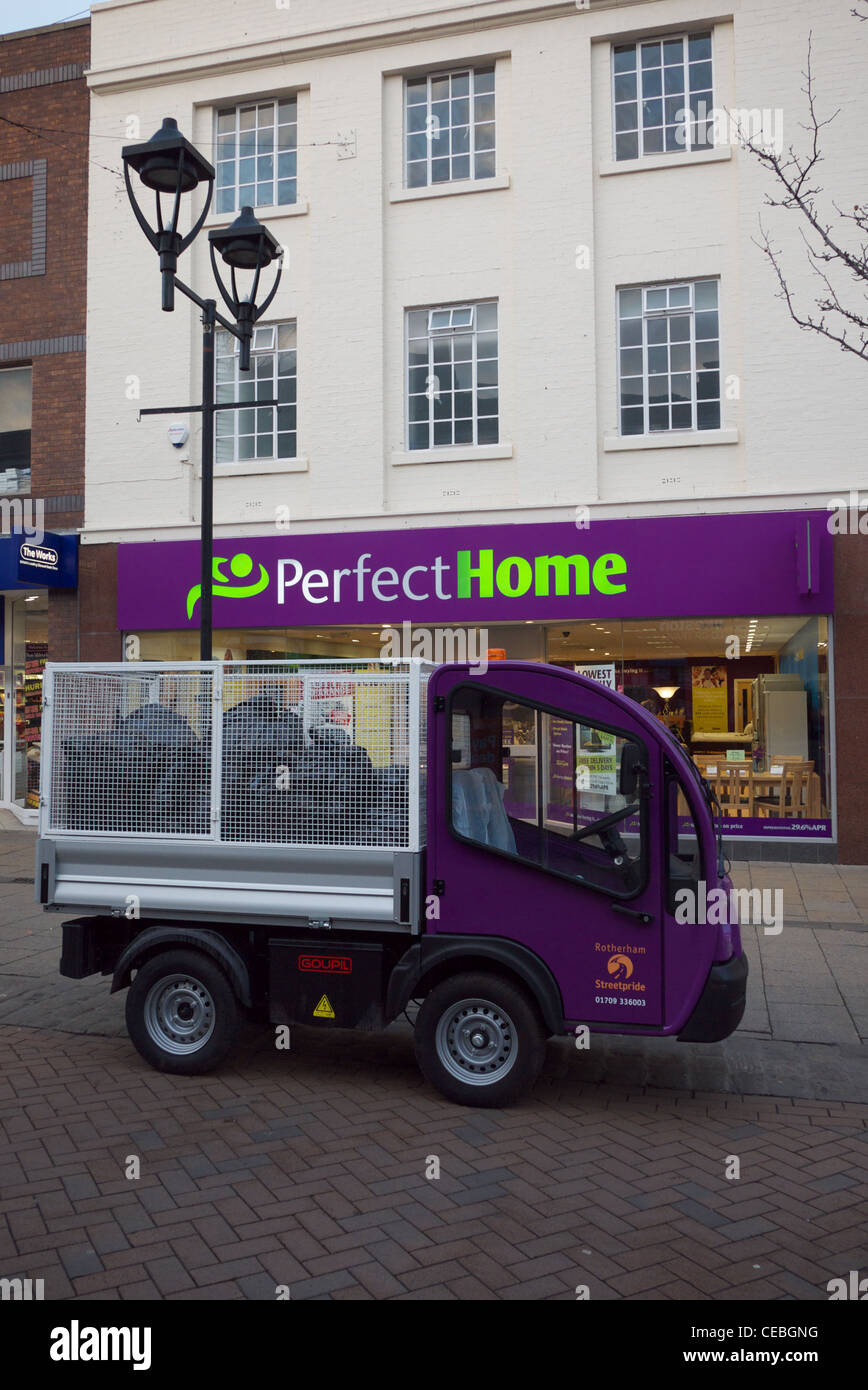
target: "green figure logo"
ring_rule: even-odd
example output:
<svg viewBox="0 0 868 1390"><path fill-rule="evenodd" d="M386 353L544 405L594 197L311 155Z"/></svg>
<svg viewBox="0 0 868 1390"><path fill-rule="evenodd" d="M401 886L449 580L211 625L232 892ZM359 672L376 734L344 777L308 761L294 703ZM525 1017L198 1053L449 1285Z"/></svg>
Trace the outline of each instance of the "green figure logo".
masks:
<svg viewBox="0 0 868 1390"><path fill-rule="evenodd" d="M259 566L260 576L253 584L232 584L227 576L221 572L220 566L228 563L232 576L241 580L245 579L252 573L254 562L249 555L243 552L237 554L230 560L226 557L212 557L212 594L221 596L243 598L255 595L267 588L269 581L268 573L263 565ZM187 615L189 620L202 593L201 584L196 584L187 593Z"/></svg>

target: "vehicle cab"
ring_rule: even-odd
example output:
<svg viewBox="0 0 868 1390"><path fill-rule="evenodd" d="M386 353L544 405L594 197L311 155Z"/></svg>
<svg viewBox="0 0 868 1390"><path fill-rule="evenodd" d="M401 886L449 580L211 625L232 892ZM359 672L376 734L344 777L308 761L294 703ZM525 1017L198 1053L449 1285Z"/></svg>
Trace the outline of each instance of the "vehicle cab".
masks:
<svg viewBox="0 0 868 1390"><path fill-rule="evenodd" d="M557 984L566 1032L587 1023L593 1031L675 1035L691 1041L718 1041L735 1030L744 1012L747 966L733 914L705 913L704 903L712 889L730 889L710 792L678 742L654 716L622 694L565 669L531 663L494 663L483 674L468 666L441 666L431 679L428 787L428 894L437 894L440 917L427 928L440 936L471 934L510 943L538 958Z"/></svg>

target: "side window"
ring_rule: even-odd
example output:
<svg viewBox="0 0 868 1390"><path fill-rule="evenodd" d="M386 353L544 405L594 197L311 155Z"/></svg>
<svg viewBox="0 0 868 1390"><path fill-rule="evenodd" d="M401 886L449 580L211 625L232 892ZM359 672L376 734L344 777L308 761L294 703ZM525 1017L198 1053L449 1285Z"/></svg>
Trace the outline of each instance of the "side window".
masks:
<svg viewBox="0 0 868 1390"><path fill-rule="evenodd" d="M618 896L629 896L641 889L646 876L644 778L648 758L641 742L617 730L584 724L557 712L515 701L510 695L476 686L458 688L451 701L451 822L454 833L466 840Z"/></svg>

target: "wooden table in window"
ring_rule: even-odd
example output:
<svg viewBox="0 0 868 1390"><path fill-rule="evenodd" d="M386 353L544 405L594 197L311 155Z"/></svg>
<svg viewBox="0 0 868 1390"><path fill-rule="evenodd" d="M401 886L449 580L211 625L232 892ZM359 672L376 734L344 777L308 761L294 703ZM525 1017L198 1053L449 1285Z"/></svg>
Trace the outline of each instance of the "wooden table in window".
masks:
<svg viewBox="0 0 868 1390"><path fill-rule="evenodd" d="M700 755L693 757L703 775L711 784L717 786L725 773L732 769L744 770L745 775L750 772L752 797L779 797L783 773L779 771L755 772L749 762L731 763L719 758L707 758ZM820 782L819 774L812 770L806 779L802 805L802 818L813 819L819 818L822 813ZM678 814L687 814L687 809L683 796L679 794ZM732 813L731 808L723 806L724 814Z"/></svg>

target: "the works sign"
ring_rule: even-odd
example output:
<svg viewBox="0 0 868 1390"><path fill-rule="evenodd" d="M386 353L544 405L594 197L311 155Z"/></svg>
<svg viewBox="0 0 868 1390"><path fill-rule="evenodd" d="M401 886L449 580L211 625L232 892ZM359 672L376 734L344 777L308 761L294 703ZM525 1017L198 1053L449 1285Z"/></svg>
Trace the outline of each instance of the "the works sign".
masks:
<svg viewBox="0 0 868 1390"><path fill-rule="evenodd" d="M493 622L595 618L701 616L832 611L831 539L821 512L594 521L583 530L570 522L312 535L284 531L269 537L215 538L212 583L215 627L279 627L368 623ZM197 627L201 595L198 541L120 545L118 553L118 627L127 631Z"/></svg>

